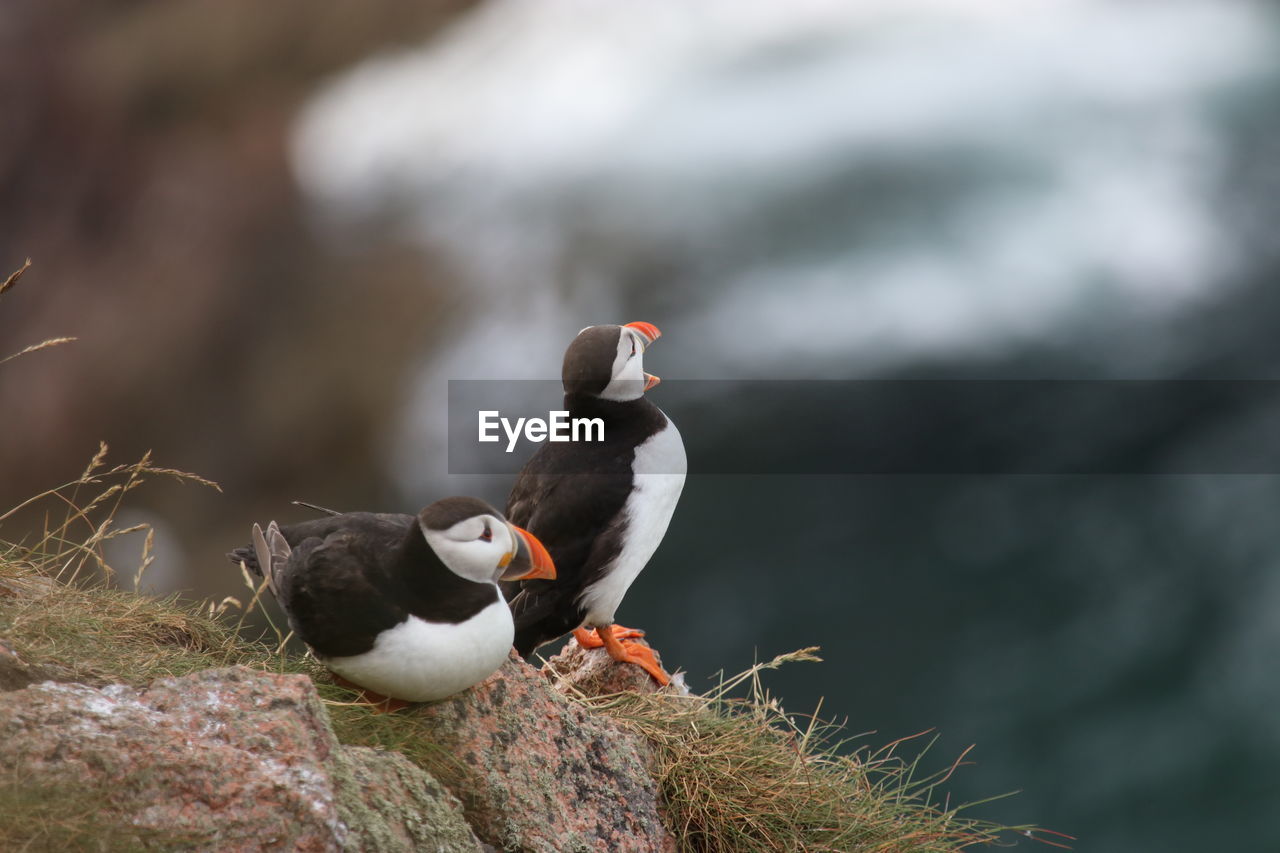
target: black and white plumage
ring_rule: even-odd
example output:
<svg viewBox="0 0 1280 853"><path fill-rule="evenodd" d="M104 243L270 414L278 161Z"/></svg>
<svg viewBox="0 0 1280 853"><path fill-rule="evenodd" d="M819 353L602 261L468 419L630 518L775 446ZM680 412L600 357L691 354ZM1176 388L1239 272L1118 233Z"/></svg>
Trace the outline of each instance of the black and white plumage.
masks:
<svg viewBox="0 0 1280 853"><path fill-rule="evenodd" d="M514 630L511 613L498 588L499 579L555 578L553 562L538 539L505 520L493 507L475 498L455 497L435 502L417 514L343 513L291 525L253 525L253 544L231 551L227 557L263 577L288 618L291 628L333 672L354 684L385 697L414 702L444 698L483 680L500 666L511 648Z"/></svg>
<svg viewBox="0 0 1280 853"><path fill-rule="evenodd" d="M581 331L565 352L562 373L565 407L573 418L600 418L604 421L603 442L544 443L519 474L507 502L507 516L540 537L557 564L557 581L553 584L532 580L505 586L516 621L516 650L526 658L535 648L583 626L599 629L596 645L604 645L621 661L617 639L608 633L625 593L652 556L664 536L684 485L687 463L681 435L669 418L643 395L659 381L643 370L643 352L661 333L650 323L592 326ZM646 667L662 681L656 662Z"/></svg>

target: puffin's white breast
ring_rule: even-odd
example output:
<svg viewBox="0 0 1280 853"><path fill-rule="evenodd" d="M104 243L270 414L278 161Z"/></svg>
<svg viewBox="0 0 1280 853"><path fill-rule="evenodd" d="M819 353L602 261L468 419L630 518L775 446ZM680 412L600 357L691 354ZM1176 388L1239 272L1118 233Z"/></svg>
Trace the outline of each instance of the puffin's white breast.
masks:
<svg viewBox="0 0 1280 853"><path fill-rule="evenodd" d="M620 552L599 581L583 590L581 598L588 625L610 624L627 590L653 555L665 534L686 480L687 460L680 432L668 417L665 427L637 447L633 462L633 488L623 508L627 523Z"/></svg>
<svg viewBox="0 0 1280 853"><path fill-rule="evenodd" d="M478 683L496 671L507 657L514 638L513 620L506 601L499 599L466 621L457 624L426 621L414 616L379 635L372 650L361 655L322 659L326 666L357 685L387 696L415 702L444 698Z"/></svg>

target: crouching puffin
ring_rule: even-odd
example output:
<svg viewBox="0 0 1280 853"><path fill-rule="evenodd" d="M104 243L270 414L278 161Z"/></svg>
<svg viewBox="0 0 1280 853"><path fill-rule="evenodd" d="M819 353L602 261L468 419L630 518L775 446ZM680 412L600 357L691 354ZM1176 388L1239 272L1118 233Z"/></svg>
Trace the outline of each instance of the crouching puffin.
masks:
<svg viewBox="0 0 1280 853"><path fill-rule="evenodd" d="M661 334L656 326L638 321L624 325L601 325L584 328L567 348L562 367L564 406L572 418L601 418L604 425L602 442L544 443L520 472L507 501L507 516L543 540L557 565L558 579L554 584L532 579L504 586L515 618L515 650L526 658L539 646L572 631L581 646L604 647L615 660L640 664L662 685L669 681L650 648L624 641L644 633L613 624L615 610L663 538L684 485L687 463L681 435L669 418L643 395L660 381L643 370L643 353Z"/></svg>
<svg viewBox="0 0 1280 853"><path fill-rule="evenodd" d="M369 701L404 700L385 704L386 709L447 697L484 680L502 664L511 649L514 630L511 612L497 585L497 580L554 579L555 569L551 557L536 537L510 523L484 501L467 497L449 497L428 506L418 514L343 513L292 525L252 525L253 544L229 552L228 557L264 577L295 631L323 664L348 683L364 690Z"/></svg>

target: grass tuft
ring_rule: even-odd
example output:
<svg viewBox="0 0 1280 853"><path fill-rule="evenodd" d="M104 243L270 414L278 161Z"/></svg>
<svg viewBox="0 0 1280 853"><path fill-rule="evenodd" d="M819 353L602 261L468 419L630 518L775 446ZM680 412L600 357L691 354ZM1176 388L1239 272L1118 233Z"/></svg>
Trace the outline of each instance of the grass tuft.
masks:
<svg viewBox="0 0 1280 853"><path fill-rule="evenodd" d="M221 491L217 483L194 474L154 465L149 450L138 462L107 467L108 446L103 442L83 473L76 479L44 491L22 502L0 515L0 535L4 534L6 523L37 512L42 520L34 537L0 543L0 547L21 551L21 562L34 566L44 574L71 586L82 579L87 566L113 579L117 573L107 560L103 544L120 536L145 531L144 548L134 578L135 587L151 561L152 530L144 524L121 528L115 526L115 517L125 497L153 477L162 477L182 483L195 484Z"/></svg>
<svg viewBox="0 0 1280 853"><path fill-rule="evenodd" d="M961 807L937 805L934 795L960 763L937 773L921 776L921 765L927 746L909 761L897 755L908 738L876 750L843 751L848 742L839 726L787 713L762 685L760 673L788 663L818 661L815 648L806 648L758 664L703 695L625 693L599 697L572 696L577 701L643 735L655 750L657 780L667 808L667 819L681 850L691 853L749 853L753 851L955 851L978 845L1009 842L1015 834L1061 846L1053 837L1029 827L1008 827L963 816Z"/></svg>

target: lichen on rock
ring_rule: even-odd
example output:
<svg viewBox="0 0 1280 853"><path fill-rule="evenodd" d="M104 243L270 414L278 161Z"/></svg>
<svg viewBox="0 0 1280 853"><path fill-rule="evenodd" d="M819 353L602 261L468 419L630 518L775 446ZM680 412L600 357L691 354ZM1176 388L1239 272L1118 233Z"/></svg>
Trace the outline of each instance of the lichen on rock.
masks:
<svg viewBox="0 0 1280 853"><path fill-rule="evenodd" d="M466 822L459 801L436 780L401 754L363 747L348 746L340 750L330 770L336 786L339 817L348 828L347 849L373 851L422 850L455 852L476 851L484 849Z"/></svg>

